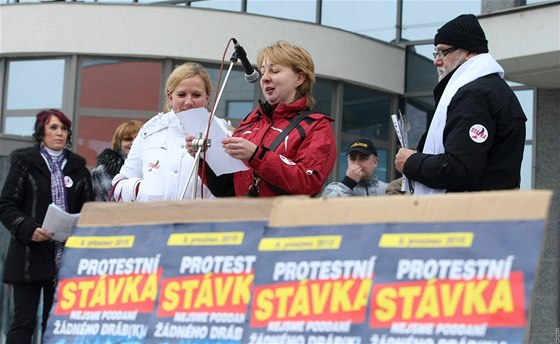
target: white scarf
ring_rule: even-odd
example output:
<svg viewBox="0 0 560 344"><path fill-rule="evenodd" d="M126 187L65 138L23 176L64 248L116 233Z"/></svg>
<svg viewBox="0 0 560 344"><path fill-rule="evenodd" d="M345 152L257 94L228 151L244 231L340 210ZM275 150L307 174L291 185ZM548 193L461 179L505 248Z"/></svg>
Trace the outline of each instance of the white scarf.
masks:
<svg viewBox="0 0 560 344"><path fill-rule="evenodd" d="M477 55L463 63L455 72L450 79L444 91L436 109L434 116L429 128L424 147L422 152L426 154L441 154L446 152L443 143L443 134L446 123L447 115L447 107L459 88L481 77L492 74L497 73L503 78L504 70L491 55L486 53ZM415 182L414 195L428 195L445 193L446 189L433 189L418 182Z"/></svg>

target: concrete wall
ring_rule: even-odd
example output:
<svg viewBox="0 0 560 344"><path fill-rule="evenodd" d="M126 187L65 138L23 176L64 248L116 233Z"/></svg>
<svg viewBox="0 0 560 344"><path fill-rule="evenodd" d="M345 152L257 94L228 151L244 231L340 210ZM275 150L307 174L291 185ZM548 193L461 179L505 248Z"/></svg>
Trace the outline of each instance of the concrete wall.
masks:
<svg viewBox="0 0 560 344"><path fill-rule="evenodd" d="M541 344L557 343L556 330L559 326L560 315L559 296L560 262L559 256L560 248L560 164L559 160L560 134L560 122L558 118L558 110L560 106L560 89L541 90L537 90L537 107L539 111L536 119L537 131L535 147L536 147L536 155L534 161L536 168L536 188L554 190L554 193L549 213L549 219L546 234L544 238L544 250L538 271L533 300L533 307L531 313L531 331L529 343Z"/></svg>
<svg viewBox="0 0 560 344"><path fill-rule="evenodd" d="M401 48L363 36L314 24L248 14L186 7L79 3L75 2L56 3L7 5L0 7L1 37L0 54L8 56L58 54L81 54L189 59L213 62L220 62L230 37L235 37L247 52L250 61L254 64L258 49L277 40L285 40L305 47L313 57L317 74L324 77L350 81L391 93L404 93L405 50ZM225 58L227 63L233 51L231 48Z"/></svg>
<svg viewBox="0 0 560 344"><path fill-rule="evenodd" d="M506 78L510 80L541 88L560 88L560 1L537 6L528 6L522 9L488 14L480 17L480 22L486 34L489 44L490 54L497 59L506 72Z"/></svg>

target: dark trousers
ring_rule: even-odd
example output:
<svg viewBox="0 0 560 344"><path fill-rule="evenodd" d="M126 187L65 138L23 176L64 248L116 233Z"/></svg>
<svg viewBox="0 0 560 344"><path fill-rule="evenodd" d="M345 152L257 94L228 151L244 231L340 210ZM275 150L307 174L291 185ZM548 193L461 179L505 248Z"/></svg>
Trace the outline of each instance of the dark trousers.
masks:
<svg viewBox="0 0 560 344"><path fill-rule="evenodd" d="M37 323L37 315L41 294L43 291L42 326L43 333L46 328L48 316L53 302L55 288L54 287L54 281L46 281L42 282L31 282L13 283L14 314L13 322L7 334L6 344L21 344L32 343L32 339Z"/></svg>

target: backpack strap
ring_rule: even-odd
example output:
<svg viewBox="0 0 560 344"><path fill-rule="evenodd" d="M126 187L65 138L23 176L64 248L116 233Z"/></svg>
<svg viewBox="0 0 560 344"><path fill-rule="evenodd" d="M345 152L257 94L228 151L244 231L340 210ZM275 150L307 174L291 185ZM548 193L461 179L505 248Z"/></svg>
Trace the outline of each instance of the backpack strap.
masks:
<svg viewBox="0 0 560 344"><path fill-rule="evenodd" d="M271 151L275 151L276 149L289 133L308 115L312 113L311 112L308 108L298 114L289 124L275 139L271 144L269 147L270 152Z"/></svg>

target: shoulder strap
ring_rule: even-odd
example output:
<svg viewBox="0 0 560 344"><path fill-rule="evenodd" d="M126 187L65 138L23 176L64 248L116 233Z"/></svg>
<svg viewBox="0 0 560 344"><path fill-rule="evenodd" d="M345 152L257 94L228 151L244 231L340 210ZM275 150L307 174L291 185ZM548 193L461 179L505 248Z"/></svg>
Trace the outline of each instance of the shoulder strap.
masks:
<svg viewBox="0 0 560 344"><path fill-rule="evenodd" d="M311 113L310 109L306 109L298 114L289 124L275 139L269 147L270 152L271 151L275 151L276 149L288 134L302 121L305 117Z"/></svg>

